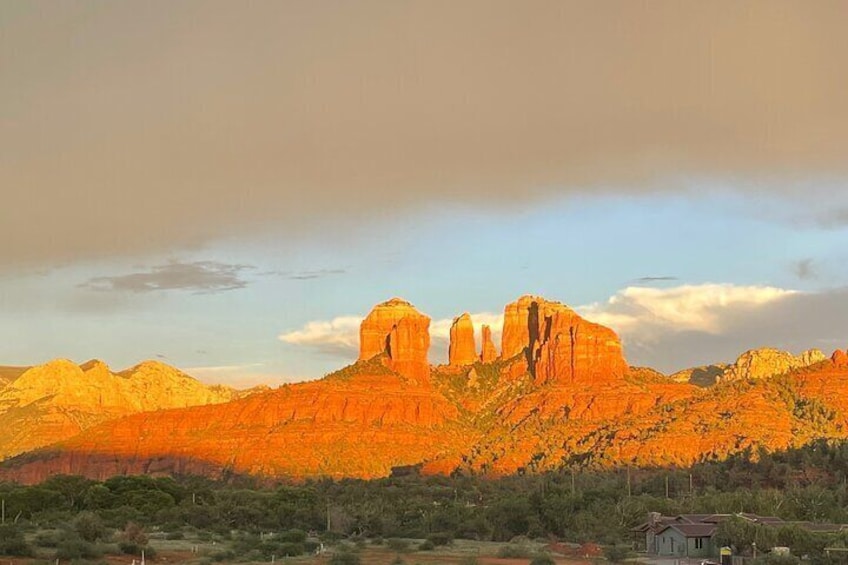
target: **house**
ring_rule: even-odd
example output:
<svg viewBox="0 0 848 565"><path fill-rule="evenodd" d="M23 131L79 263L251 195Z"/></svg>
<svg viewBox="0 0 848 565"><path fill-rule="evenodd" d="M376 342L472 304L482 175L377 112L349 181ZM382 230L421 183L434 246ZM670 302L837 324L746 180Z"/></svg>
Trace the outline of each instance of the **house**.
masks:
<svg viewBox="0 0 848 565"><path fill-rule="evenodd" d="M812 532L833 532L848 531L848 525L805 522L790 522L774 516L761 516L749 513L721 514L683 514L675 516L664 516L659 513L653 512L648 514L648 520L631 530L634 535L634 549L658 556L682 558L702 558L719 556L721 548L714 542L714 537L720 523L734 517L758 524L771 527L796 526Z"/></svg>

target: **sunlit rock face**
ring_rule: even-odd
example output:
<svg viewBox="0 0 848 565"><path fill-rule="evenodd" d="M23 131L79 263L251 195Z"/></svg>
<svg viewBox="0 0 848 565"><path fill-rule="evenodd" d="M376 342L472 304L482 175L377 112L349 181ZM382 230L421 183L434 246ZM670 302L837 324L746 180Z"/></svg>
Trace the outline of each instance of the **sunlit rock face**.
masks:
<svg viewBox="0 0 848 565"><path fill-rule="evenodd" d="M848 352L841 350L835 350L831 358L833 364L839 367L848 367Z"/></svg>
<svg viewBox="0 0 848 565"><path fill-rule="evenodd" d="M206 385L173 367L154 361L146 361L116 374L102 361L94 360L78 365L69 360L58 359L25 370L0 391L0 458L10 456L66 439L92 426L108 420L140 412L227 402L250 392L241 392L219 385Z"/></svg>
<svg viewBox="0 0 848 565"><path fill-rule="evenodd" d="M389 368L421 385L428 382L430 373L428 354L430 343L429 328L430 318L417 310L407 301L397 298L393 298L374 307L360 325L360 348L359 361L365 361L382 354L387 354Z"/></svg>
<svg viewBox="0 0 848 565"><path fill-rule="evenodd" d="M564 384L599 383L618 380L627 373L628 367L624 358L620 339L611 329L585 320L570 308L560 303L533 296L525 296L505 307L502 355L505 359L523 353L529 369L537 384L551 383Z"/></svg>
<svg viewBox="0 0 848 565"><path fill-rule="evenodd" d="M729 366L717 380L726 381L758 379L784 374L792 370L809 366L826 360L826 356L819 349L810 349L797 356L785 351L772 348L762 348L747 351L740 356L735 363Z"/></svg>
<svg viewBox="0 0 848 565"><path fill-rule="evenodd" d="M475 340L473 323L471 317L468 313L465 313L454 319L450 329L449 358L449 364L455 366L460 366L472 364L478 359Z"/></svg>
<svg viewBox="0 0 848 565"><path fill-rule="evenodd" d="M481 329L482 342L480 360L484 363L489 363L495 360L498 356L497 351L492 338L492 333L490 327L484 324Z"/></svg>

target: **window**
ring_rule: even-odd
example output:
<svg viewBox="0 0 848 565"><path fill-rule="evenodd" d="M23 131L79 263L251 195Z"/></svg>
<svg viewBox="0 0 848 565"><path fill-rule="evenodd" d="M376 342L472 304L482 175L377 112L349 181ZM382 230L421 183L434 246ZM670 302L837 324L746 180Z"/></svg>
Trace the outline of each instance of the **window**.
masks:
<svg viewBox="0 0 848 565"><path fill-rule="evenodd" d="M698 549L702 549L703 547L704 538L696 538L695 541L695 548Z"/></svg>

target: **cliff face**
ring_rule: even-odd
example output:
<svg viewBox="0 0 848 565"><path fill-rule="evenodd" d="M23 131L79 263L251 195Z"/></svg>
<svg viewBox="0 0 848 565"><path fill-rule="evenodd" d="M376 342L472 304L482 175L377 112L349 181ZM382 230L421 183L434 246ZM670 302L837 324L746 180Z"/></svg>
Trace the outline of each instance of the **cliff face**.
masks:
<svg viewBox="0 0 848 565"><path fill-rule="evenodd" d="M474 363L478 359L475 340L473 323L471 317L468 313L465 313L454 319L450 329L449 356L449 364L456 366L469 365Z"/></svg>
<svg viewBox="0 0 848 565"><path fill-rule="evenodd" d="M0 390L0 459L68 438L91 426L118 417L138 412L226 402L236 397L239 393L226 387L205 385L172 367L153 361L145 362L120 373L113 373L103 362L95 360L79 365L60 359L25 370Z"/></svg>
<svg viewBox="0 0 848 565"><path fill-rule="evenodd" d="M366 361L382 354L387 355L389 368L419 384L428 382L430 371L427 357L430 344L429 328L430 318L416 310L410 303L398 298L376 305L360 325L360 348L359 361Z"/></svg>
<svg viewBox="0 0 848 565"><path fill-rule="evenodd" d="M481 331L482 343L480 359L482 363L489 363L494 361L498 356L492 337L492 333L490 327L487 325L482 325Z"/></svg>
<svg viewBox="0 0 848 565"><path fill-rule="evenodd" d="M628 371L619 338L611 329L587 321L563 304L531 296L525 296L505 308L502 352L505 359L520 354L524 355L537 384L588 384L620 379Z"/></svg>

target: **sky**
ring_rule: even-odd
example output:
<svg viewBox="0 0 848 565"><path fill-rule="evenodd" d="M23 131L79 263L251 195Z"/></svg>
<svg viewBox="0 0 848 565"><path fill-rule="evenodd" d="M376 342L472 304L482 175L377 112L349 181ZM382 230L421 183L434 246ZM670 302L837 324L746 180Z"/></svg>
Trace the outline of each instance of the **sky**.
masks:
<svg viewBox="0 0 848 565"><path fill-rule="evenodd" d="M507 2L108 2L81 1L63 3L10 1L0 5L0 365L32 365L54 358L102 359L118 370L150 358L175 365L204 380L243 386L315 379L356 359L358 322L374 304L399 295L433 318L431 361L445 361L450 320L464 311L497 329L504 305L529 292L563 302L621 334L628 362L667 371L728 360L755 346L830 350L848 347L848 41L842 29L848 10L844 2Z"/></svg>

